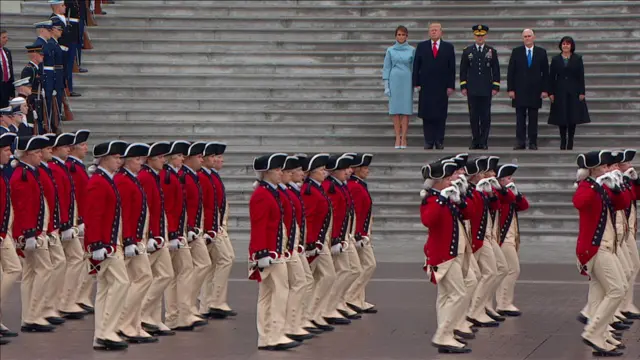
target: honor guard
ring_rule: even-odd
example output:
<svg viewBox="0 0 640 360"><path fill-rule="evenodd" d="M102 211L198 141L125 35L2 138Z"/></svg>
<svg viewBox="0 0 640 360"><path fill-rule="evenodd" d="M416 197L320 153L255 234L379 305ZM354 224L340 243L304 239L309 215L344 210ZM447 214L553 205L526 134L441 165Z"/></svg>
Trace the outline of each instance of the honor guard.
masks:
<svg viewBox="0 0 640 360"><path fill-rule="evenodd" d="M5 306L13 285L20 276L22 272L22 266L16 251L16 246L12 234L12 230L14 215L13 208L11 200L9 179L4 176L4 171L0 176L0 209L3 215L0 224L0 274L2 280L0 283L0 317L4 312ZM14 143L17 136L13 133L5 133L0 136L0 168L8 166L12 156L11 147ZM19 336L10 330L0 322L0 346L9 342L6 338Z"/></svg>
<svg viewBox="0 0 640 360"><path fill-rule="evenodd" d="M30 136L34 133L32 125L27 122L28 105L26 99L22 97L16 97L10 100L10 105L12 108L12 116L14 125L17 129L18 136Z"/></svg>
<svg viewBox="0 0 640 360"><path fill-rule="evenodd" d="M249 278L257 281L259 285L257 318L258 338L258 350L285 350L299 346L300 342L292 340L285 336L285 328L289 288L287 264L287 242L284 216L283 201L278 189L278 185L281 181L282 170L287 154L278 153L270 155L265 155L254 159L253 168L257 174L258 180L254 185L254 190L249 202L250 227L251 225L249 248Z"/></svg>
<svg viewBox="0 0 640 360"><path fill-rule="evenodd" d="M32 94L32 86L28 77L14 82L14 85L20 97L25 99L26 103L26 111L25 118L27 127L33 132L29 135L36 135L40 134L38 131L38 118L39 120L38 109L37 96Z"/></svg>
<svg viewBox="0 0 640 360"><path fill-rule="evenodd" d="M49 19L53 21L60 20L63 25L61 35L57 39L62 50L63 50L64 82L66 87L70 93L70 96L80 96L72 92L73 88L72 74L73 66L75 61L77 48L80 46L79 41L80 37L79 32L79 19L77 15L71 18L69 9L67 9L67 2L63 0L48 0L53 12Z"/></svg>
<svg viewBox="0 0 640 360"><path fill-rule="evenodd" d="M235 257L235 253L228 232L229 205L226 196L226 192L224 183L219 173L222 169L224 164L224 155L227 145L220 142L212 142L207 144L206 149L213 152L213 166L210 168L215 190L216 206L218 210L217 221L214 225L214 230L217 236L215 240L216 250L215 257L212 258L213 276L212 296L209 301L209 317L220 319L237 315L236 311L232 310L227 301L228 295L228 283L231 270Z"/></svg>
<svg viewBox="0 0 640 360"><path fill-rule="evenodd" d="M200 183L198 173L202 167L203 155L206 144L203 142L193 142L186 150L184 163L180 173L185 195L187 214L187 240L191 253L193 264L193 268L190 299L189 302L192 315L198 316L197 299L207 274L211 266L211 262L205 240L204 223L204 197L202 185Z"/></svg>
<svg viewBox="0 0 640 360"><path fill-rule="evenodd" d="M52 51L54 62L55 85L54 88L55 92L53 105L53 109L50 124L50 132L56 132L61 123L64 111L63 104L65 93L66 84L65 63L65 53L69 50L66 46L59 44L59 40L63 33L66 25L67 24L58 17L52 17L51 21L53 25L49 42L54 50Z"/></svg>
<svg viewBox="0 0 640 360"><path fill-rule="evenodd" d="M50 144L49 138L42 136L32 136L17 138L15 155L18 160L10 182L11 200L15 213L21 215L14 218L12 233L17 239L17 244L20 254L25 258L21 285L22 307L22 332L50 332L55 329L45 318L45 308L47 304L47 290L51 279L53 268L49 251L49 242L46 231L49 226L49 215L47 211L45 194L38 170L40 164L42 160L42 150Z"/></svg>
<svg viewBox="0 0 640 360"><path fill-rule="evenodd" d="M53 28L53 22L49 20L42 22L36 23L35 27L38 33L38 37L35 41L33 45L42 47L42 54L43 58L42 65L42 87L43 91L41 94L43 98L43 124L44 132L51 132L51 120L53 115L54 93L56 90L56 75L55 71L56 59L56 53L57 45L55 40L51 40Z"/></svg>
<svg viewBox="0 0 640 360"><path fill-rule="evenodd" d="M142 329L141 320L142 303L146 296L152 282L152 274L146 250L149 224L149 209L145 191L138 180L137 175L141 169L149 150L149 145L138 143L129 144L122 156L124 163L118 174L114 176L114 181L120 195L122 208L122 232L125 264L130 281L129 288L118 327L118 335L130 343L147 343L159 341Z"/></svg>
<svg viewBox="0 0 640 360"><path fill-rule="evenodd" d="M372 209L372 199L370 195L366 181L369 175L369 169L373 156L372 154L357 154L354 158L352 166L354 171L347 183L354 205L355 219L355 243L362 268L362 272L357 279L352 285L347 294L347 305L352 309L358 313L378 313L374 305L365 301L365 290L368 283L372 277L376 267L376 262L371 241L371 229L373 220Z"/></svg>
<svg viewBox="0 0 640 360"><path fill-rule="evenodd" d="M118 141L97 144L92 151L97 163L97 168L91 177L87 185L87 204L85 222L85 230L84 245L90 256L92 271L97 272L97 290L95 308L95 326L93 344L95 350L122 350L127 348L128 344L116 333L125 302L130 282L123 257L122 218L121 198L114 181L114 176L118 172L121 162L120 158L127 146L126 142Z"/></svg>
<svg viewBox="0 0 640 360"><path fill-rule="evenodd" d="M84 220L86 217L87 201L87 186L89 178L85 164L83 162L88 151L88 147L87 142L91 131L84 129L76 131L73 144L72 144L69 155L65 163L68 169L72 179L75 192L76 205L76 210L74 216L74 223L78 230L78 240L80 244L84 244L84 239L85 229ZM82 270L82 275L78 280L81 285L77 290L74 301L81 308L88 313L94 313L92 295L93 297L93 289L96 277Z"/></svg>
<svg viewBox="0 0 640 360"><path fill-rule="evenodd" d="M616 311L623 299L628 287L616 254L615 212L628 206L627 196L621 190L616 176L612 174L612 166L616 161L610 150L586 152L577 156L577 188L572 201L579 214L579 231L576 250L578 267L582 275L589 276L589 288L588 303L597 304L595 308L589 309L589 320L581 336L584 343L593 348L595 356L620 356L619 348L620 342L614 338L608 328Z"/></svg>
<svg viewBox="0 0 640 360"><path fill-rule="evenodd" d="M69 49L66 65L68 88L72 97L77 96L81 95L73 90L73 70L78 68L80 56L83 44L82 38L84 29L84 21L81 17L80 7L84 7L84 4L79 4L80 0L64 0L65 8L65 15L68 21L69 26L67 28L63 44L66 45Z"/></svg>
<svg viewBox="0 0 640 360"><path fill-rule="evenodd" d="M169 153L171 146L169 142L157 142L149 146L146 163L138 175L138 179L145 192L148 205L149 221L146 250L149 255L149 261L153 277L152 283L142 304L142 328L153 336L166 336L175 335L175 332L162 322L162 302L163 294L174 275L167 239L167 214L165 210L165 197L162 187L160 174L165 162L165 155Z"/></svg>
<svg viewBox="0 0 640 360"><path fill-rule="evenodd" d="M186 331L192 331L195 327L206 325L206 322L191 311L193 261L186 237L187 215L187 205L182 183L183 179L179 174L183 165L184 158L189 149L190 145L187 141L175 141L171 144L167 159L167 163L160 174L163 191L165 198L165 208L167 216L169 246L175 277L171 280L165 293L166 310L165 319L166 324L173 330Z"/></svg>
<svg viewBox="0 0 640 360"><path fill-rule="evenodd" d="M454 162L439 161L426 165L422 169L422 175L425 180L420 209L420 214L423 225L429 229L429 234L424 248L425 260L424 268L430 281L438 286L437 311L438 326L432 339L432 345L438 348L439 353L468 353L472 350L466 347L466 343L460 341L454 336L455 328L465 316L465 308L469 305L465 301L465 277L474 275L464 269L470 255L467 244L469 240L466 235L463 223L463 213L474 212L473 207L468 207L461 197L458 188L451 183L457 180L455 173L459 166Z"/></svg>
<svg viewBox="0 0 640 360"><path fill-rule="evenodd" d="M30 62L23 68L21 75L22 78L28 78L31 92L28 95L27 99L30 109L30 116L28 113L28 119L32 125L33 124L37 134L41 134L45 133L43 125L44 114L43 111L43 88L43 67L44 51L41 45L32 44L26 46Z"/></svg>
<svg viewBox="0 0 640 360"><path fill-rule="evenodd" d="M623 182L630 192L630 205L625 211L625 216L628 222L626 245L627 253L629 256L631 268L631 274L629 282L629 288L621 305L621 312L627 319L640 319L640 311L634 304L634 286L635 280L640 269L640 258L638 251L636 240L637 228L637 201L640 196L640 182L638 179L637 173L632 164L634 158L636 153L636 149L627 149L623 151L623 158L619 165L619 169L623 174Z"/></svg>
<svg viewBox="0 0 640 360"><path fill-rule="evenodd" d="M500 70L497 50L485 44L485 37L490 28L485 25L476 25L472 27L475 38L475 44L466 47L463 51L460 64L460 87L463 95L467 96L472 134L472 142L469 149L488 149L488 140L491 122L491 105L492 97L498 93L500 86Z"/></svg>

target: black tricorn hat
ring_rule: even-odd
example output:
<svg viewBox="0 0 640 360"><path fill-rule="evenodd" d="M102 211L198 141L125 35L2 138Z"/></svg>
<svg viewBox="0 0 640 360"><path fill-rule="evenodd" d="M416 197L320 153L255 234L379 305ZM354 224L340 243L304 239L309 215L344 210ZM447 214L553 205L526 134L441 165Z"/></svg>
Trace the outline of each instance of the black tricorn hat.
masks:
<svg viewBox="0 0 640 360"><path fill-rule="evenodd" d="M498 164L500 159L498 156L489 156L488 159L486 167L483 171L488 171L492 170L495 172L497 172L498 168Z"/></svg>
<svg viewBox="0 0 640 360"><path fill-rule="evenodd" d="M275 169L282 168L284 164L288 154L282 153L275 153L261 156L254 159L253 164L253 170L262 172Z"/></svg>
<svg viewBox="0 0 640 360"><path fill-rule="evenodd" d="M344 155L335 155L330 157L327 163L326 168L331 171L336 170L341 170L346 169L350 167L354 159L352 156L343 154Z"/></svg>
<svg viewBox="0 0 640 360"><path fill-rule="evenodd" d="M205 156L216 155L220 155L224 154L225 151L227 146L225 143L219 142L208 142L205 147L204 154Z"/></svg>
<svg viewBox="0 0 640 360"><path fill-rule="evenodd" d="M518 165L512 164L504 164L499 167L497 172L496 173L496 177L499 178L503 178L508 176L512 176L518 168Z"/></svg>
<svg viewBox="0 0 640 360"><path fill-rule="evenodd" d="M21 136L17 138L16 145L16 150L26 151L30 151L39 150L50 146L50 140L45 136Z"/></svg>
<svg viewBox="0 0 640 360"><path fill-rule="evenodd" d="M119 140L115 140L109 142L101 143L94 146L93 153L94 158L98 158L106 156L115 155L123 155L125 151L128 144L126 142Z"/></svg>
<svg viewBox="0 0 640 360"><path fill-rule="evenodd" d="M81 129L76 131L74 139L73 145L78 145L87 141L91 132L90 131L90 130L85 129Z"/></svg>
<svg viewBox="0 0 640 360"><path fill-rule="evenodd" d="M634 159L636 152L636 150L634 149L625 149L623 152L623 160L620 162L630 162Z"/></svg>
<svg viewBox="0 0 640 360"><path fill-rule="evenodd" d="M0 136L0 147L7 147L13 145L17 136L15 133L13 133L8 132L1 135Z"/></svg>
<svg viewBox="0 0 640 360"><path fill-rule="evenodd" d="M370 166L373 156L372 154L366 153L355 154L351 167L357 167Z"/></svg>
<svg viewBox="0 0 640 360"><path fill-rule="evenodd" d="M54 147L69 146L74 145L74 143L76 135L73 133L62 133L56 137L54 142L52 146Z"/></svg>
<svg viewBox="0 0 640 360"><path fill-rule="evenodd" d="M592 151L585 153L579 154L576 161L579 168L591 169L600 166L609 164L612 160L612 156L610 151L606 150L598 150L596 151Z"/></svg>
<svg viewBox="0 0 640 360"><path fill-rule="evenodd" d="M477 174L482 171L484 171L482 169L486 168L486 164L488 163L488 158L485 156L481 156L479 157L474 159L468 160L467 161L465 165L465 170L466 174L472 176Z"/></svg>
<svg viewBox="0 0 640 360"><path fill-rule="evenodd" d="M423 166L421 170L424 179L432 179L436 180L444 178L453 175L458 168L456 163L452 161L438 161L433 163Z"/></svg>
<svg viewBox="0 0 640 360"><path fill-rule="evenodd" d="M147 144L149 145L149 150L147 155L145 156L152 157L166 155L170 152L171 148L171 144L168 142L164 141L160 141L151 144Z"/></svg>
<svg viewBox="0 0 640 360"><path fill-rule="evenodd" d="M197 141L192 143L189 147L187 151L186 156L192 156L203 155L206 145L206 143L201 141Z"/></svg>
<svg viewBox="0 0 640 360"><path fill-rule="evenodd" d="M301 165L299 159L295 156L287 156L284 163L283 168L283 170L292 170L301 167Z"/></svg>
<svg viewBox="0 0 640 360"><path fill-rule="evenodd" d="M149 148L150 148L148 144L140 143L134 143L129 145L128 145L124 152L123 157L127 158L140 157L144 157L148 156L149 152Z"/></svg>
<svg viewBox="0 0 640 360"><path fill-rule="evenodd" d="M173 141L170 145L170 149L168 154L166 155L179 155L177 154L187 155L188 151L190 145L189 142L182 140L176 140L178 141Z"/></svg>
<svg viewBox="0 0 640 360"><path fill-rule="evenodd" d="M308 172L312 171L320 167L327 166L330 155L326 153L320 153L314 155L311 157L302 157L298 155L299 160L300 160L303 171Z"/></svg>

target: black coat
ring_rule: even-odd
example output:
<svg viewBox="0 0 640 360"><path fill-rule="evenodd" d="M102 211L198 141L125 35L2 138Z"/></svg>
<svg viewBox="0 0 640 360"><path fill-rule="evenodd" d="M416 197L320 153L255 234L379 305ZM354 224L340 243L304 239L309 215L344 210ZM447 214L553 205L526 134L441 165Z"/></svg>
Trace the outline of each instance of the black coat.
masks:
<svg viewBox="0 0 640 360"><path fill-rule="evenodd" d="M546 50L538 46L534 46L532 54L532 65L528 68L526 49L524 45L513 48L508 66L507 83L507 91L515 91L515 98L512 102L512 107L542 108L541 92L548 92L548 81L549 71L548 58Z"/></svg>
<svg viewBox="0 0 640 360"><path fill-rule="evenodd" d="M554 101L551 105L550 113L548 123L554 125L561 125L589 123L590 119L586 103L585 101L579 101L579 95L585 95L584 65L581 55L573 53L565 67L563 57L560 54L553 57L551 61L549 85L549 96L554 95Z"/></svg>
<svg viewBox="0 0 640 360"><path fill-rule="evenodd" d="M7 81L11 83L11 86L13 86L13 82L15 81L14 77L14 73L12 57L11 51L7 48L5 47L1 49L5 52L6 57L8 61L8 69L10 78L8 79L4 79L4 75L1 70L1 67L0 70L0 79L3 83Z"/></svg>
<svg viewBox="0 0 640 360"><path fill-rule="evenodd" d="M436 59L433 55L431 39L419 43L416 49L413 66L413 86L421 86L419 97L419 107L418 116L423 119L434 120L446 120L448 109L448 100L447 89L455 89L455 81L456 65L454 48L452 44L441 40Z"/></svg>

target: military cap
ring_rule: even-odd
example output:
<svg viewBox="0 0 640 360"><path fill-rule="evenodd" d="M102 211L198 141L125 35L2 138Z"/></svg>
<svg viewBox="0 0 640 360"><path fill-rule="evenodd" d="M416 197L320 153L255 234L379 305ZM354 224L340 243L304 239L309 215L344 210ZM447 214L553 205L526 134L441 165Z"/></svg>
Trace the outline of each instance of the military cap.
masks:
<svg viewBox="0 0 640 360"><path fill-rule="evenodd" d="M53 23L51 20L47 20L45 21L34 23L34 27L37 29L40 28L51 29L53 25Z"/></svg>
<svg viewBox="0 0 640 360"><path fill-rule="evenodd" d="M133 144L129 144L122 155L125 158L144 157L148 156L149 150L149 145L142 143L131 143Z"/></svg>
<svg viewBox="0 0 640 360"><path fill-rule="evenodd" d="M350 167L354 159L352 156L346 155L335 155L330 157L329 158L326 167L330 171L346 169Z"/></svg>
<svg viewBox="0 0 640 360"><path fill-rule="evenodd" d="M53 28L57 28L64 29L66 26L65 22L59 17L57 16L51 19L52 25Z"/></svg>
<svg viewBox="0 0 640 360"><path fill-rule="evenodd" d="M446 161L438 161L430 164L424 165L421 170L424 180L429 179L438 180L453 175L458 168L456 162Z"/></svg>
<svg viewBox="0 0 640 360"><path fill-rule="evenodd" d="M57 135L54 133L48 133L41 136L45 136L48 140L48 143L46 147L53 147L56 141Z"/></svg>
<svg viewBox="0 0 640 360"><path fill-rule="evenodd" d="M42 50L42 46L34 43L35 44L30 44L25 46L25 48L27 51L27 53L43 53Z"/></svg>
<svg viewBox="0 0 640 360"><path fill-rule="evenodd" d="M477 24L479 25L474 25L472 28L474 35L481 36L483 36L487 34L489 30L489 27L485 25Z"/></svg>
<svg viewBox="0 0 640 360"><path fill-rule="evenodd" d="M148 152L145 156L152 157L160 156L168 154L171 149L171 145L169 142L165 141L161 141L153 143L147 145L149 145Z"/></svg>
<svg viewBox="0 0 640 360"><path fill-rule="evenodd" d="M586 153L579 154L576 161L579 168L589 169L597 167L602 165L606 165L612 162L612 155L610 151L606 150L599 150L595 151L591 151Z"/></svg>
<svg viewBox="0 0 640 360"><path fill-rule="evenodd" d="M282 153L275 153L273 154L269 154L254 158L253 163L253 170L260 172L267 171L275 169L282 168L284 164L288 154Z"/></svg>
<svg viewBox="0 0 640 360"><path fill-rule="evenodd" d="M487 162L486 166L484 170L485 171L489 171L494 170L492 171L497 172L498 168L498 164L500 159L498 156L489 156Z"/></svg>
<svg viewBox="0 0 640 360"><path fill-rule="evenodd" d="M12 115L22 115L21 105L13 105L12 108Z"/></svg>
<svg viewBox="0 0 640 360"><path fill-rule="evenodd" d="M63 133L57 136L56 136L55 140L52 146L54 147L69 146L73 145L75 140L75 134L71 133Z"/></svg>
<svg viewBox="0 0 640 360"><path fill-rule="evenodd" d="M23 78L13 82L14 87L17 88L21 86L31 86L30 79L28 76L27 78Z"/></svg>
<svg viewBox="0 0 640 360"><path fill-rule="evenodd" d="M504 164L499 167L497 172L496 173L496 177L498 178L502 178L510 176L512 176L518 168L518 165L512 164Z"/></svg>
<svg viewBox="0 0 640 360"><path fill-rule="evenodd" d="M196 141L191 144L185 154L187 156L192 156L203 155L205 149L206 143L205 143L201 141Z"/></svg>
<svg viewBox="0 0 640 360"><path fill-rule="evenodd" d="M356 167L369 166L372 160L373 156L372 154L366 153L360 153L362 154L357 154L354 157L351 167Z"/></svg>
<svg viewBox="0 0 640 360"><path fill-rule="evenodd" d="M22 97L18 96L10 100L9 105L13 107L19 106L23 104L26 104L26 99Z"/></svg>
<svg viewBox="0 0 640 360"><path fill-rule="evenodd" d="M48 0L48 4L51 5L55 5L64 4L64 0Z"/></svg>
<svg viewBox="0 0 640 360"><path fill-rule="evenodd" d="M326 167L329 159L329 154L324 153L320 153L315 155L310 158L306 157L297 156L300 161L303 171L309 172L321 167Z"/></svg>
<svg viewBox="0 0 640 360"><path fill-rule="evenodd" d="M620 162L629 162L633 161L634 157L635 157L636 151L635 149L626 149L622 151L623 153L623 160Z"/></svg>
<svg viewBox="0 0 640 360"><path fill-rule="evenodd" d="M74 141L72 145L78 145L87 141L89 137L90 133L90 130L84 129L79 129L81 130L77 130L74 137Z"/></svg>
<svg viewBox="0 0 640 360"><path fill-rule="evenodd" d="M299 159L295 156L287 156L287 158L286 158L283 166L283 170L292 170L301 167L301 165Z"/></svg>
<svg viewBox="0 0 640 360"><path fill-rule="evenodd" d="M107 156L116 155L120 155L124 154L127 146L126 142L119 140L112 141L98 144L96 144L93 149L93 154L94 158L99 158Z"/></svg>
<svg viewBox="0 0 640 360"><path fill-rule="evenodd" d="M10 146L14 143L17 136L15 133L8 132L1 135L0 136L0 148L2 147L6 147Z"/></svg>
<svg viewBox="0 0 640 360"><path fill-rule="evenodd" d="M207 142L204 152L205 156L214 155L220 155L224 154L227 145L225 143L219 142L209 142L208 144Z"/></svg>
<svg viewBox="0 0 640 360"><path fill-rule="evenodd" d="M21 136L17 138L16 145L16 150L25 151L30 151L39 150L48 147L50 142L46 136Z"/></svg>
<svg viewBox="0 0 640 360"><path fill-rule="evenodd" d="M180 154L185 155L189 152L188 151L190 144L186 141L182 140L178 140L171 143L169 153L166 155L176 155Z"/></svg>
<svg viewBox="0 0 640 360"><path fill-rule="evenodd" d="M4 108L0 108L0 116L9 116L13 114L13 108L10 106Z"/></svg>
<svg viewBox="0 0 640 360"><path fill-rule="evenodd" d="M616 164L622 162L624 158L624 154L623 152L615 151L609 151L611 155L607 164L610 165Z"/></svg>

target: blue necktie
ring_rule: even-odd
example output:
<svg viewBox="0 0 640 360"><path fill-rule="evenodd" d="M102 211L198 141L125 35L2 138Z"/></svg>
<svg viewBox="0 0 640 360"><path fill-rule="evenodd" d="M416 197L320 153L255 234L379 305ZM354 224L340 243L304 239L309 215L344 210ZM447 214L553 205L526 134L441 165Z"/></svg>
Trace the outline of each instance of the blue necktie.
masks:
<svg viewBox="0 0 640 360"><path fill-rule="evenodd" d="M532 61L532 54L531 49L528 49L527 54L528 67L531 67Z"/></svg>

